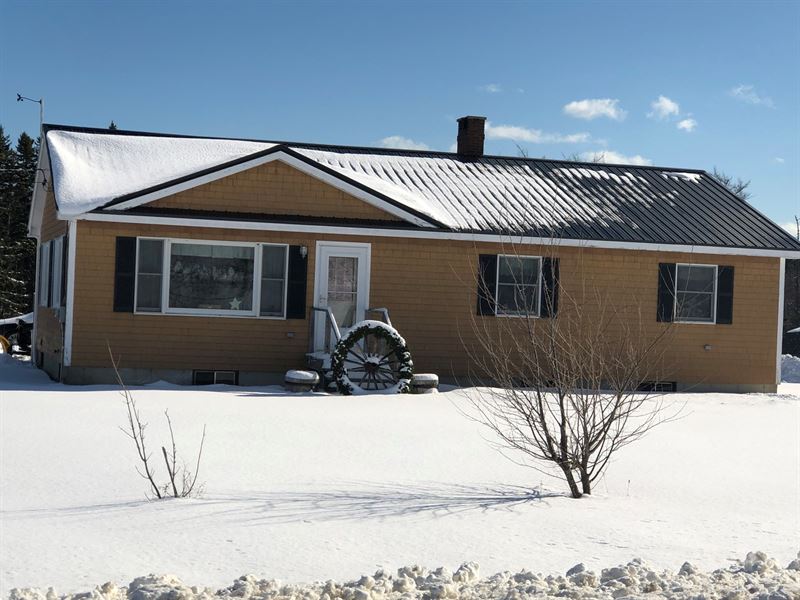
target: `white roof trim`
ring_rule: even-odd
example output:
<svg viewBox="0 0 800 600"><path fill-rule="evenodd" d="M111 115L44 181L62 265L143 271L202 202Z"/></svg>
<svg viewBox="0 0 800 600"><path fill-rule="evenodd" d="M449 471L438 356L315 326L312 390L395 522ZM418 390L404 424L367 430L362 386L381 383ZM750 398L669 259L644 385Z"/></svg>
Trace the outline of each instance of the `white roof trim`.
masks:
<svg viewBox="0 0 800 600"><path fill-rule="evenodd" d="M550 245L568 247L593 248L649 251L665 253L682 253L720 255L732 255L800 259L800 251L772 250L707 246L662 244L555 238L464 233L438 230L411 230L380 228L363 228L347 226L277 223L196 218L166 217L144 215L97 213L86 213L78 217L79 220L170 226L303 233L310 233L355 236L432 239L531 245Z"/></svg>
<svg viewBox="0 0 800 600"><path fill-rule="evenodd" d="M353 196L383 211L398 217L415 225L429 228L434 227L431 223L412 214L380 198L325 172L320 168L309 164L283 151L279 150L270 154L259 157L200 176L108 207L104 210L121 211L140 206L171 195L274 161L282 162L302 172Z"/></svg>
<svg viewBox="0 0 800 600"><path fill-rule="evenodd" d="M47 197L48 187L40 184L45 179L52 190L53 183L50 173L49 156L46 142L41 138L39 155L37 163L37 169L34 179L34 183L28 222L28 235L38 241L41 234L41 227L45 205Z"/></svg>

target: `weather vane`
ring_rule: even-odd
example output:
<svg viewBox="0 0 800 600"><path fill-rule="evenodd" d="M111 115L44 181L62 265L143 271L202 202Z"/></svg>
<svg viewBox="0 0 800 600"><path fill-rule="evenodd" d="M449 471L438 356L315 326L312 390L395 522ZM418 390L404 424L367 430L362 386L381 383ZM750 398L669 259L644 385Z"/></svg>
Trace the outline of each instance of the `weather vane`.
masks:
<svg viewBox="0 0 800 600"><path fill-rule="evenodd" d="M43 98L36 100L32 98L27 97L17 93L17 102L28 101L40 104L40 132L43 124L43 117L44 103Z"/></svg>

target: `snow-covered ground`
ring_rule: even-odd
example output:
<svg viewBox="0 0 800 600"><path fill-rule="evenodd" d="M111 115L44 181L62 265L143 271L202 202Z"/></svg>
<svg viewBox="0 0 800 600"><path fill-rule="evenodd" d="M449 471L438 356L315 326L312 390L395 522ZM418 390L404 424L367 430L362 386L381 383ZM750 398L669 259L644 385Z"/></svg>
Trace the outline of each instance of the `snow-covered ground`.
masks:
<svg viewBox="0 0 800 600"><path fill-rule="evenodd" d="M166 441L163 411L169 407L180 449L191 461L205 423L208 429L200 477L206 492L198 499L146 502L146 483L136 475L132 442L117 428L125 422L124 406L114 387L70 387L51 383L43 374L7 356L0 356L0 595L15 587L54 587L60 592L86 591L107 580L123 585L146 573L173 573L191 585L225 587L244 573L291 582L353 579L381 568L392 574L403 565L445 566L453 570L466 561L478 562L483 576L508 569L560 574L579 562L596 571L640 557L653 568L677 571L686 560L703 570L721 567L760 549L784 566L796 557L800 541L800 384L784 384L778 395L672 394L669 402L686 403L683 417L652 432L647 438L621 452L593 497L574 500L561 496L561 484L507 460L491 447L479 426L463 416L464 398L456 392L416 396L369 396L287 395L279 388L187 388L165 385L134 389L153 450Z"/></svg>

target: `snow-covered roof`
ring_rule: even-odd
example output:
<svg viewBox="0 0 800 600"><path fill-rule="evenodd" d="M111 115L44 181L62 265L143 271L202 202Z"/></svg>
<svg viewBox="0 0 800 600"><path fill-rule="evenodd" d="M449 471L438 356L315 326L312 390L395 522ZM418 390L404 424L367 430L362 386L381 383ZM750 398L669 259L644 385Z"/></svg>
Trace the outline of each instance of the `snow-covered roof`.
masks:
<svg viewBox="0 0 800 600"><path fill-rule="evenodd" d="M69 218L103 206L120 197L176 179L271 148L276 144L233 140L216 140L197 138L181 138L89 133L75 131L49 130L46 135L59 212Z"/></svg>
<svg viewBox="0 0 800 600"><path fill-rule="evenodd" d="M460 231L632 242L800 251L800 243L705 172L632 165L616 165L511 157L484 156L473 159L450 153L335 146L300 143L188 137L55 126L45 127L59 214L69 217L99 209L130 209L156 187L170 193L170 186L197 180L236 164L241 168L271 153L303 162L327 177L338 179L417 215L436 227Z"/></svg>

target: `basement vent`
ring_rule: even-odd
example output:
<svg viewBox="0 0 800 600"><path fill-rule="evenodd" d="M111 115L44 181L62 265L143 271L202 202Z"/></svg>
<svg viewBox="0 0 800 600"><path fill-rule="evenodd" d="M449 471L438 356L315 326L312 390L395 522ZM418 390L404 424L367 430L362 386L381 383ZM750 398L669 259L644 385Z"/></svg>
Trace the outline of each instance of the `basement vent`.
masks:
<svg viewBox="0 0 800 600"><path fill-rule="evenodd" d="M648 381L640 384L636 391L651 392L677 392L677 382L652 381Z"/></svg>
<svg viewBox="0 0 800 600"><path fill-rule="evenodd" d="M238 385L239 375L238 371L224 370L194 370L193 375L193 385L210 385L217 384Z"/></svg>

